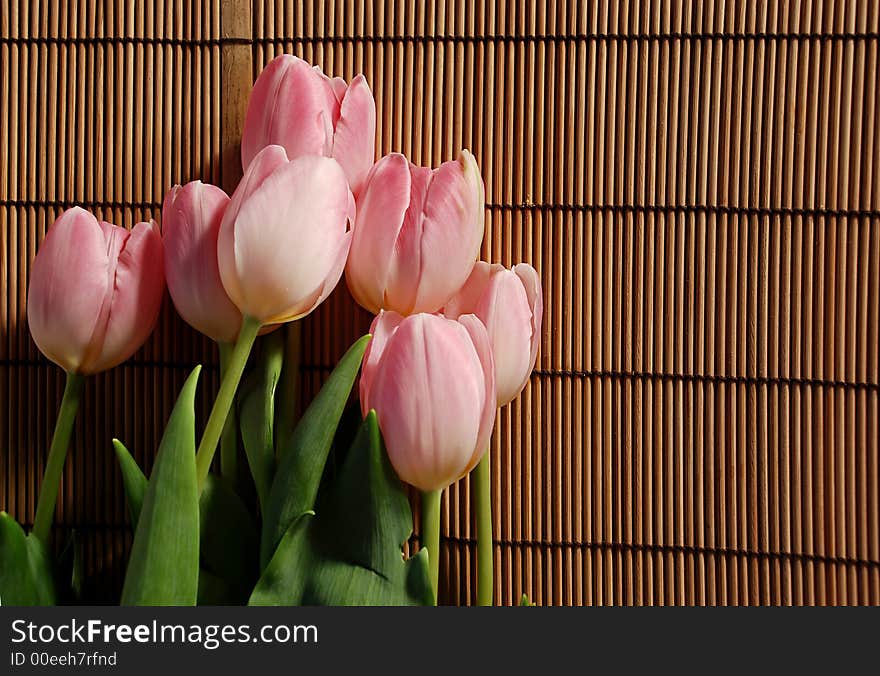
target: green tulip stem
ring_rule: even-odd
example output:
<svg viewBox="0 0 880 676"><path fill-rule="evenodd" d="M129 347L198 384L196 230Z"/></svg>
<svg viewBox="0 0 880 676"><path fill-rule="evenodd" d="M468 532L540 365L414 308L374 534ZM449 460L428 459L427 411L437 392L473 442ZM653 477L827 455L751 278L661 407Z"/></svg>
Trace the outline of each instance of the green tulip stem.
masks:
<svg viewBox="0 0 880 676"><path fill-rule="evenodd" d="M472 487L475 499L477 546L477 603L481 606L493 606L493 572L494 568L493 553L493 532L491 490L491 469L490 450L487 450L478 464L474 469L472 476Z"/></svg>
<svg viewBox="0 0 880 676"><path fill-rule="evenodd" d="M204 431L196 456L197 475L200 491L203 486L209 472L212 461L222 434L227 417L234 401L234 397L250 353L261 326L258 320L245 315L239 335L222 377L220 387Z"/></svg>
<svg viewBox="0 0 880 676"><path fill-rule="evenodd" d="M47 543L53 519L57 497L75 419L82 395L84 376L74 373L68 373L62 400L55 427L37 505L33 528L33 532L42 543Z"/></svg>
<svg viewBox="0 0 880 676"><path fill-rule="evenodd" d="M228 480L232 486L236 485L238 469L238 454L236 409L233 404L230 409L223 427L220 444L221 454L221 475ZM220 361L220 375L222 380L229 368L229 364L235 347L233 343L227 342L218 342Z"/></svg>
<svg viewBox="0 0 880 676"><path fill-rule="evenodd" d="M428 561L431 585L433 590L435 606L437 604L439 580L439 553L441 489L432 491L423 491L421 495L421 535L423 548L428 549Z"/></svg>

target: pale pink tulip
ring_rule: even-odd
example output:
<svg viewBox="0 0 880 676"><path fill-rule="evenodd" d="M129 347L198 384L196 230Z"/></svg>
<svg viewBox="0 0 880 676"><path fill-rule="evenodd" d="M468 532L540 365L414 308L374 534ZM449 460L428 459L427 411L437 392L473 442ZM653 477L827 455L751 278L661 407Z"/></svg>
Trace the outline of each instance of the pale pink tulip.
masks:
<svg viewBox="0 0 880 676"><path fill-rule="evenodd" d="M77 206L64 212L49 230L32 264L27 309L29 327L35 343L48 358L70 373L90 374L109 369L128 359L148 338L156 322L164 293L163 248L158 226L155 222L139 223L130 231L96 219L92 214Z"/></svg>
<svg viewBox="0 0 880 676"><path fill-rule="evenodd" d="M262 150L248 167L226 210L220 226L218 242L218 257L221 280L229 297L242 313L256 319L263 325L284 323L307 315L333 290L341 276L351 243L351 233L347 224L354 219L354 201L341 166L333 159L312 155L289 160L283 147L272 145Z"/></svg>
<svg viewBox="0 0 880 676"><path fill-rule="evenodd" d="M447 317L454 318L466 313L474 313L486 326L494 358L497 401L499 407L513 400L524 388L534 366L540 341L543 306L540 278L534 268L527 264L518 264L509 270L498 264L492 265L481 261L476 264L468 280L456 296L449 302L444 310Z"/></svg>
<svg viewBox="0 0 880 676"><path fill-rule="evenodd" d="M342 78L328 78L318 66L313 67L301 59L291 55L281 55L271 61L256 80L249 102L241 145L243 168L247 167L262 148L274 144L283 146L290 159L311 154L335 158L344 169L352 191L357 194L375 158L376 110L373 95L363 75L356 76L348 86Z"/></svg>
<svg viewBox="0 0 880 676"><path fill-rule="evenodd" d="M491 350L484 325L474 315L464 315L454 322L439 315L417 314L405 318L395 312L381 312L371 326L372 339L365 356L360 385L360 398L363 415L375 409L390 460L401 479L425 491L442 489L468 473L479 461L488 446L495 415L494 377Z"/></svg>
<svg viewBox="0 0 880 676"><path fill-rule="evenodd" d="M162 235L165 252L164 256L167 284L176 309L183 319L193 327L218 342L235 342L241 326L241 313L228 297L221 281L217 256L217 246L220 224L230 200L224 191L215 186L195 181L182 186L176 185L167 193L163 205Z"/></svg>
<svg viewBox="0 0 880 676"><path fill-rule="evenodd" d="M484 232L484 186L474 156L463 150L457 161L446 162L434 170L413 165L402 154L387 155L374 165L358 198L358 210L351 253L346 268L346 279L352 295L359 304L374 313L381 309L392 310L404 315L438 311L468 278L478 255Z"/></svg>

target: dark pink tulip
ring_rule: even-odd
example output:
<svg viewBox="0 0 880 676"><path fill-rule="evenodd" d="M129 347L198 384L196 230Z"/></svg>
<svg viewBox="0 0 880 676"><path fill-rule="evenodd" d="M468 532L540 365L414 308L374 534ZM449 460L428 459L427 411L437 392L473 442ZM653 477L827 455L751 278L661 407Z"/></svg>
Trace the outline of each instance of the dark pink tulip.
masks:
<svg viewBox="0 0 880 676"><path fill-rule="evenodd" d="M176 185L167 193L163 205L162 237L165 249L165 266L168 288L176 309L183 319L196 329L218 342L234 342L238 336L242 319L241 314L226 293L220 277L217 248L220 225L230 199L222 189L195 180L183 186Z"/></svg>
<svg viewBox="0 0 880 676"><path fill-rule="evenodd" d="M469 278L458 294L449 302L444 310L446 316L453 318L465 313L473 313L485 324L493 350L498 406L502 406L513 400L524 388L534 366L540 340L543 305L540 278L532 266L520 263L509 270L498 264L492 265L481 261L476 264Z"/></svg>
<svg viewBox="0 0 880 676"><path fill-rule="evenodd" d="M365 356L360 385L360 399L363 414L375 409L391 463L401 479L425 491L442 489L468 473L479 461L488 446L495 416L494 375L491 350L484 325L474 315L465 315L454 321L438 315L416 314L405 318L395 312L381 312L371 326L372 339Z"/></svg>
<svg viewBox="0 0 880 676"><path fill-rule="evenodd" d="M69 372L91 374L111 368L128 359L148 339L158 316L164 291L163 248L158 226L154 221L139 223L130 231L96 219L93 215L77 206L64 212L49 230L32 264L27 309L29 327L35 343L48 358Z"/></svg>
<svg viewBox="0 0 880 676"><path fill-rule="evenodd" d="M438 311L467 279L478 256L484 232L484 186L474 156L465 149L456 161L446 162L436 169L414 166L401 154L389 154L374 165L358 198L358 210L350 256L346 266L346 282L356 301L370 311L391 310L404 315Z"/></svg>
<svg viewBox="0 0 880 676"><path fill-rule="evenodd" d="M292 55L281 55L272 60L257 78L249 102L241 146L243 167L247 168L259 151L269 145L282 145L291 160L303 155L321 155L335 158L343 168L353 193L357 194L375 158L376 112L373 95L363 75L356 76L348 85L340 78L328 78L321 70Z"/></svg>

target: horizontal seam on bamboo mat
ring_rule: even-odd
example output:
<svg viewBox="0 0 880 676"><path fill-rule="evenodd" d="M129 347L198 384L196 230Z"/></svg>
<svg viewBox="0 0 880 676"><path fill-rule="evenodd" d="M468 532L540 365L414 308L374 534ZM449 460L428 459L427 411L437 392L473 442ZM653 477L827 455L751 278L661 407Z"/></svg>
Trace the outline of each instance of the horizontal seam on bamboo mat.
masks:
<svg viewBox="0 0 880 676"><path fill-rule="evenodd" d="M531 374L543 377L555 376L585 378L632 379L636 380L640 379L682 382L694 382L718 384L807 386L811 387L880 390L880 383L791 377L727 375L721 374L697 374L604 370L593 370L589 371L558 369L535 369Z"/></svg>
<svg viewBox="0 0 880 676"><path fill-rule="evenodd" d="M769 551L765 552L743 549L685 545L602 542L589 542L531 541L520 541L496 539L493 544L507 548L530 546L554 549L584 549L615 552L651 552L693 554L711 554L725 556L733 556L760 559L803 561L874 568L880 567L880 561L866 559L796 552ZM476 546L476 539L442 535L441 539L457 544Z"/></svg>
<svg viewBox="0 0 880 676"><path fill-rule="evenodd" d="M369 42L384 43L479 43L600 42L604 41L625 42L658 42L679 40L700 41L706 40L733 41L870 41L880 39L880 33L872 32L857 33L853 32L827 33L763 33L759 32L743 33L701 32L695 33L670 32L666 33L591 33L458 35L439 34L433 35L360 35L338 36L267 36L237 39L236 42L251 42L255 44L304 44L325 43L344 44Z"/></svg>
<svg viewBox="0 0 880 676"><path fill-rule="evenodd" d="M687 205L592 204L540 203L526 203L517 204L487 203L485 208L498 211L515 210L527 210L585 212L644 213L718 213L728 215L757 216L757 217L772 216L842 217L854 218L861 217L876 218L880 217L880 210L868 209L858 209L810 207L750 207L727 205L709 205L705 204Z"/></svg>
<svg viewBox="0 0 880 676"><path fill-rule="evenodd" d="M46 45L69 46L85 46L146 45L180 47L216 47L224 44L249 43L249 41L230 38L225 39L211 38L202 39L196 38L179 38L155 36L79 36L75 37L47 36L0 36L0 45L14 45L37 46Z"/></svg>
<svg viewBox="0 0 880 676"><path fill-rule="evenodd" d="M563 369L533 369L532 375L540 377L602 378L615 380L636 379L724 384L802 386L832 388L880 390L880 383L856 381L842 381L822 379L787 377L731 375L713 374L692 374L637 371L597 370L588 371ZM306 372L329 372L336 367L324 364L300 364L300 370Z"/></svg>
<svg viewBox="0 0 880 676"><path fill-rule="evenodd" d="M618 380L636 380L641 379L680 382L694 382L718 384L803 386L827 388L860 389L880 391L880 383L857 381L845 381L790 377L752 376L712 374L690 374L635 371L594 370L590 371L559 369L533 369L532 375L540 377L561 377L594 378ZM186 362L151 360L130 360L119 365L125 367L191 369L199 364ZM0 358L0 367L39 367L52 365L48 360ZM331 372L335 366L320 364L300 364L300 370L304 372ZM218 369L218 364L202 364L203 369Z"/></svg>
<svg viewBox="0 0 880 676"><path fill-rule="evenodd" d="M212 363L202 364L171 361L147 360L130 360L118 365L116 368L136 367L145 368L162 368L188 370L194 369L197 365L201 365L203 370L218 370L220 365ZM55 367L53 363L47 360L29 359L16 359L2 358L0 361L0 367L24 367L28 368L50 366Z"/></svg>
<svg viewBox="0 0 880 676"><path fill-rule="evenodd" d="M748 207L725 205L656 205L600 204L536 203L486 203L486 209L497 211L531 210L552 211L635 213L718 213L727 215L762 216L796 216L819 217L876 218L880 217L880 210L873 210L796 207ZM162 203L149 201L78 200L1 199L0 207L21 208L67 208L78 206L85 208L141 209L161 209Z"/></svg>
<svg viewBox="0 0 880 676"><path fill-rule="evenodd" d="M99 208L122 209L162 209L162 202L142 201L94 200L63 200L51 199L47 200L35 199L1 199L0 207L15 208L58 208L65 209L77 206L88 209Z"/></svg>
<svg viewBox="0 0 880 676"><path fill-rule="evenodd" d="M509 548L524 547L537 547L553 549L583 549L616 552L636 552L684 554L708 554L759 559L802 561L851 566L860 566L874 568L880 567L880 561L866 559L800 552L761 551L734 548L685 545L605 542L586 541L582 542L546 540L523 540L493 539L493 545ZM132 527L127 523L89 524L85 523L66 523L60 522L55 524L56 528L67 530L100 531L128 531ZM456 544L476 547L476 539L442 534L440 540ZM419 542L419 536L414 534L408 540L412 545ZM28 531L33 524L22 521L21 526Z"/></svg>
<svg viewBox="0 0 880 676"><path fill-rule="evenodd" d="M659 42L680 40L741 42L746 41L870 41L880 39L880 32L849 32L827 33L796 32L782 33L750 32L711 32L623 33L578 33L551 34L495 34L473 35L440 34L428 35L346 35L278 36L203 38L181 38L158 36L0 36L0 44L21 45L97 46L102 45L152 45L178 47L212 47L232 45L291 44L317 44L321 43L344 44L371 42L385 44L421 43L426 44L440 43L473 44L480 43L601 42L605 41L624 42Z"/></svg>

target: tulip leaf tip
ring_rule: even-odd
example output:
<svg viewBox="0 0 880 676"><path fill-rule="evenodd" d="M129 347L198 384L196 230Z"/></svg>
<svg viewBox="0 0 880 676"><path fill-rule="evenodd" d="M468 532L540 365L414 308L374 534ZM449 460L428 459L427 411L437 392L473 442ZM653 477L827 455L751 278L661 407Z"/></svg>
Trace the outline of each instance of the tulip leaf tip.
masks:
<svg viewBox="0 0 880 676"><path fill-rule="evenodd" d="M115 453L117 457L121 460L126 458L126 456L130 455L127 448L122 441L114 437L111 441Z"/></svg>

